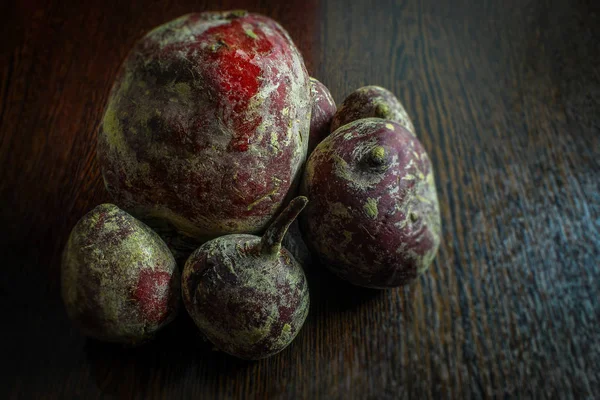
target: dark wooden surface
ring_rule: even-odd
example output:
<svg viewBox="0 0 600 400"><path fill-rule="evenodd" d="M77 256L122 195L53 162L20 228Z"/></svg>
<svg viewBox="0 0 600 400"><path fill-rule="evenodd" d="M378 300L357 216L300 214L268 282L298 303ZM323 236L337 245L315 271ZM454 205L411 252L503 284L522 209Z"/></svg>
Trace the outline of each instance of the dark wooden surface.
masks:
<svg viewBox="0 0 600 400"><path fill-rule="evenodd" d="M0 226L2 230L0 301L2 309L0 398L312 398L374 399L476 397L599 398L600 389L600 9L593 0L467 1L284 1L222 1L209 4L199 1L90 1L27 0L2 2L0 98ZM353 89L368 83L391 88L405 104L435 167L443 221L443 244L430 271L409 288L383 291L359 290L339 282L315 265L308 269L312 299L311 314L295 342L279 355L259 362L244 362L213 351L201 341L184 313L150 345L128 350L87 340L70 326L58 295L59 254L73 225L87 210L107 199L94 155L95 139L103 107L119 64L136 38L150 28L188 11L245 8L272 16L287 28L305 56L310 73L328 85L339 103Z"/></svg>

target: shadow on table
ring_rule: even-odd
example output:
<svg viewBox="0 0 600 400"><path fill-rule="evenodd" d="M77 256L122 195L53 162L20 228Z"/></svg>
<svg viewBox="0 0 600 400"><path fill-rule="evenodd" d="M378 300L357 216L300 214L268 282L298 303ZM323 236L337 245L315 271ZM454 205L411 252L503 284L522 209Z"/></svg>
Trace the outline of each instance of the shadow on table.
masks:
<svg viewBox="0 0 600 400"><path fill-rule="evenodd" d="M213 349L212 345L203 339L194 323L182 307L181 311L175 321L161 331L154 340L141 346L129 348L113 344L105 343L91 339L87 339L84 350L91 369L92 376L99 390L105 395L118 398L132 397L143 398L165 390L165 386L175 388L180 380L187 380L194 383L190 386L202 385L205 391L216 392L220 381L231 379L243 374L247 368L253 366L255 362L238 359ZM187 397L188 393L180 395Z"/></svg>
<svg viewBox="0 0 600 400"><path fill-rule="evenodd" d="M223 388L244 386L245 377L254 375L254 370L279 362L290 362L292 356L287 350L265 361L248 361L239 359L213 349L212 345L203 339L197 328L181 304L180 314L172 323L160 332L154 340L141 346L130 348L87 339L84 350L93 380L101 394L112 397L138 397L145 398L160 393L186 398L200 392L205 394L222 393ZM341 280L323 266L312 261L305 269L310 288L311 300L311 313L307 319L314 321L314 318L327 318L341 312L348 312L380 300L387 291L357 287ZM182 388L186 388L190 393L177 393ZM273 389L278 387L277 382L271 382ZM303 331L301 335L310 335L310 332ZM291 351L299 351L297 347Z"/></svg>
<svg viewBox="0 0 600 400"><path fill-rule="evenodd" d="M325 266L318 262L313 261L309 266L305 268L305 273L308 279L311 297L311 304L321 306L328 312L334 312L347 311L373 301L385 295L385 290L366 288L353 285L339 278L329 271Z"/></svg>

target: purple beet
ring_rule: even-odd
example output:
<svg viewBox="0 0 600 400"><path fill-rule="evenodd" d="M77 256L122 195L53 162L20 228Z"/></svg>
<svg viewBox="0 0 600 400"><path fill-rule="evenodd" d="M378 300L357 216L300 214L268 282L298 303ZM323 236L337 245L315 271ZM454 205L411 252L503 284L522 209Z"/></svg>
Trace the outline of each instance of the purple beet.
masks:
<svg viewBox="0 0 600 400"><path fill-rule="evenodd" d="M300 219L307 245L334 273L356 285L378 288L394 287L409 283L428 268L435 256L440 242L440 214L432 167L427 153L416 137L396 122L375 118L366 118L344 125L318 145L309 158L300 192L312 199Z"/></svg>
<svg viewBox="0 0 600 400"><path fill-rule="evenodd" d="M309 294L306 279L302 268L288 251L280 245L289 226L309 201L304 197L296 197L270 226L262 237L246 234L233 234L220 237L205 243L192 254L185 265L182 278L183 297L186 308L200 330L219 350L244 359L259 359L271 356L289 345L301 328L307 315L309 307Z"/></svg>
<svg viewBox="0 0 600 400"><path fill-rule="evenodd" d="M315 78L311 77L310 79L311 87L311 93L312 109L310 125L309 144L308 154L310 155L312 151L330 132L330 126L332 119L336 112L336 104L328 88L322 83Z"/></svg>
<svg viewBox="0 0 600 400"><path fill-rule="evenodd" d="M365 86L356 90L347 97L343 102L332 119L329 131L333 132L344 125L359 119L368 118L378 118L395 121L413 134L416 132L413 124L408 114L402 104L392 92L384 88L377 86Z"/></svg>
<svg viewBox="0 0 600 400"><path fill-rule="evenodd" d="M118 205L140 218L158 219L173 226L179 233L202 241L227 234L263 232L296 188L307 153L310 118L310 82L302 57L289 35L276 21L265 16L238 10L188 14L159 26L148 33L135 44L123 64L109 97L98 136L98 159L107 190Z"/></svg>
<svg viewBox="0 0 600 400"><path fill-rule="evenodd" d="M144 224L112 204L103 204L96 207L82 218L72 230L63 254L61 276L61 287L63 300L70 318L85 334L100 340L135 345L151 339L157 331L170 322L176 316L180 295L180 275L173 257L166 245L157 234Z"/></svg>

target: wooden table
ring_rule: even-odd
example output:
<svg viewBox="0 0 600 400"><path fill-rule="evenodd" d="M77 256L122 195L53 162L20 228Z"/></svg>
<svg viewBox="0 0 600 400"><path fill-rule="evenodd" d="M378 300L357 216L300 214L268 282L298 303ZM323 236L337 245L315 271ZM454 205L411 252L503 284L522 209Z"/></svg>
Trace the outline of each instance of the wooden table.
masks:
<svg viewBox="0 0 600 400"><path fill-rule="evenodd" d="M2 356L5 365L0 380L0 398L138 398L142 399L227 398L363 399L499 397L596 398L600 397L600 10L591 0L469 1L430 0L412 1L219 1L210 5L201 1L79 1L31 0L2 3L0 99L0 220L3 231L0 300L2 307ZM190 11L244 8L270 15L286 27L303 53L310 73L326 83L339 103L351 90L366 84L380 84L395 92L412 115L420 137L434 164L443 222L443 242L434 266L416 283L404 289L377 291L352 288L313 265L309 274L312 300L311 314L295 342L281 354L258 362L246 362L215 352L201 341L185 312L150 345L128 350L87 340L71 327L58 295L59 256L71 228L84 213L107 199L95 157L95 140L105 101L120 63L136 39L151 27Z"/></svg>

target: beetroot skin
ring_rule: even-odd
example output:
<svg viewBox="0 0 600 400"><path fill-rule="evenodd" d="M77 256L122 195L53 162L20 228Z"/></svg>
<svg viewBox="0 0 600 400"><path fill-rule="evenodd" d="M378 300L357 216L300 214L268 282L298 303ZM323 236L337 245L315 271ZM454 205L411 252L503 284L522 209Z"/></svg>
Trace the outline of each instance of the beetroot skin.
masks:
<svg viewBox="0 0 600 400"><path fill-rule="evenodd" d="M347 97L343 102L332 120L329 131L333 132L343 125L359 119L372 117L395 121L415 135L415 128L408 114L400 102L393 93L388 90L378 86L366 86L356 90Z"/></svg>
<svg viewBox="0 0 600 400"><path fill-rule="evenodd" d="M86 335L105 341L129 344L137 344L151 339L155 332L172 320L176 314L180 296L180 276L173 257L160 237L144 224L112 204L104 204L97 207L84 216L72 230L63 254L61 276L61 288L63 300L70 318Z"/></svg>
<svg viewBox="0 0 600 400"><path fill-rule="evenodd" d="M309 147L308 154L330 133L330 127L331 121L336 112L336 104L328 88L315 78L310 77L311 87L312 109L310 127Z"/></svg>
<svg viewBox="0 0 600 400"><path fill-rule="evenodd" d="M260 15L235 11L189 14L160 26L150 32L135 45L122 66L108 101L98 138L98 155L106 187L118 205L142 218L159 218L171 224L180 232L199 239L206 239L229 233L262 231L276 214L285 198L300 178L300 169L306 159L310 120L310 81L301 56L286 31L273 20Z"/></svg>
<svg viewBox="0 0 600 400"><path fill-rule="evenodd" d="M433 173L428 155L417 138L396 122L374 118L366 118L344 125L318 145L308 160L300 192L312 200L300 218L305 240L309 247L334 273L356 285L378 288L394 287L407 284L427 269L434 258L440 243L440 214Z"/></svg>
<svg viewBox="0 0 600 400"><path fill-rule="evenodd" d="M304 323L309 307L309 294L304 271L288 251L280 244L290 224L306 204L307 198L297 197L290 204L266 231L263 237L245 234L226 235L207 242L192 254L186 263L182 278L183 297L186 308L199 328L217 348L232 355L246 359L258 359L267 357L284 349L294 338Z"/></svg>

